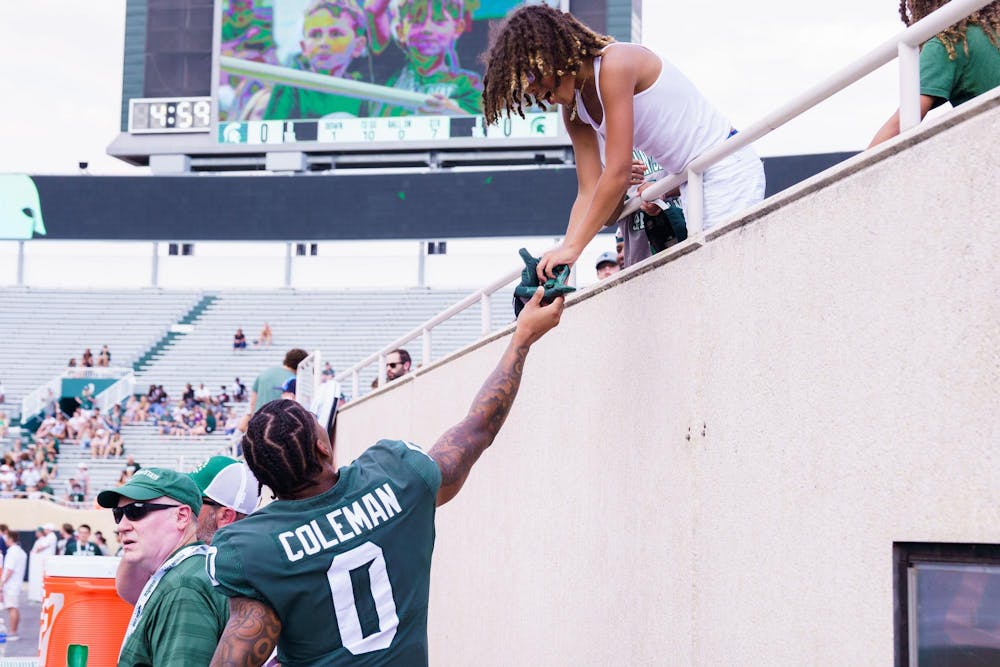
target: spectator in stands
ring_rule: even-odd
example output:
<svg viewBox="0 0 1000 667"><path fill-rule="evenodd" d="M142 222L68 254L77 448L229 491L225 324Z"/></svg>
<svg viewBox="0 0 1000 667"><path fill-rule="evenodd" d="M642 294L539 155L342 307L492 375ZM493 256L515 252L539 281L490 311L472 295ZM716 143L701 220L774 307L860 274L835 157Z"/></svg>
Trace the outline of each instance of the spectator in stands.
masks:
<svg viewBox="0 0 1000 667"><path fill-rule="evenodd" d="M94 361L92 353L90 348L86 348L83 353L82 358L82 367L93 367Z"/></svg>
<svg viewBox="0 0 1000 667"><path fill-rule="evenodd" d="M37 490L41 484L42 476L32 460L28 460L20 474L20 482L19 486L20 490L26 492L32 489Z"/></svg>
<svg viewBox="0 0 1000 667"><path fill-rule="evenodd" d="M616 255L614 252L608 251L601 254L596 260L595 268L598 280L602 280L620 271Z"/></svg>
<svg viewBox="0 0 1000 667"><path fill-rule="evenodd" d="M269 347L272 343L273 337L273 333L269 324L265 322L260 333L258 341L258 346L267 346Z"/></svg>
<svg viewBox="0 0 1000 667"><path fill-rule="evenodd" d="M392 381L404 375L410 371L411 365L411 357L407 350L403 349L395 349L388 354L386 358L386 375L387 381Z"/></svg>
<svg viewBox="0 0 1000 667"><path fill-rule="evenodd" d="M220 392L215 396L214 402L218 405L222 406L226 406L230 402L231 398L227 390L226 385L221 385Z"/></svg>
<svg viewBox="0 0 1000 667"><path fill-rule="evenodd" d="M130 454L127 458L127 460L124 467L124 471L128 473L130 477L132 475L142 467L137 461L136 463L134 456Z"/></svg>
<svg viewBox="0 0 1000 667"><path fill-rule="evenodd" d="M932 109L948 101L954 106L960 105L1000 85L1000 0L996 0L924 43L920 51L920 87L919 110L921 120ZM950 0L905 0L900 6L900 15L904 24L909 26L946 4ZM898 109L874 136L869 148L900 134L900 119Z"/></svg>
<svg viewBox="0 0 1000 667"><path fill-rule="evenodd" d="M55 415L59 408L58 405L58 401L52 389L48 389L43 409L43 413L47 418Z"/></svg>
<svg viewBox="0 0 1000 667"><path fill-rule="evenodd" d="M234 336L233 343L233 349L244 349L247 347L246 338L241 328L238 328Z"/></svg>
<svg viewBox="0 0 1000 667"><path fill-rule="evenodd" d="M210 390L205 387L204 383L200 383L199 388L195 392L194 397L197 404L202 406L209 405L212 401Z"/></svg>
<svg viewBox="0 0 1000 667"><path fill-rule="evenodd" d="M50 433L54 441L55 446L57 450L59 445L64 441L71 438L69 421L64 413L60 412L56 416L56 423L53 425Z"/></svg>
<svg viewBox="0 0 1000 667"><path fill-rule="evenodd" d="M67 365L67 373L66 373L68 377L79 377L80 375L78 363L76 358L71 358Z"/></svg>
<svg viewBox="0 0 1000 667"><path fill-rule="evenodd" d="M2 380L0 380L0 403L6 402L5 387L3 384Z"/></svg>
<svg viewBox="0 0 1000 667"><path fill-rule="evenodd" d="M12 466L7 463L3 463L0 467L0 497L11 498L16 489L18 480L17 475Z"/></svg>
<svg viewBox="0 0 1000 667"><path fill-rule="evenodd" d="M617 213L629 186L633 148L640 148L666 172L676 173L697 156L722 143L734 133L731 122L708 102L682 73L662 57L636 44L617 43L610 37L596 33L570 14L544 4L524 6L512 13L496 32L488 54L483 99L485 122L491 125L540 99L563 105L563 118L574 149L579 186L563 243L543 255L536 268L540 281L554 277L556 265L572 265L589 242ZM749 145L709 168L704 175L704 228L708 228L764 199L765 185L763 165ZM682 200L687 198L686 184L679 189Z"/></svg>
<svg viewBox="0 0 1000 667"><path fill-rule="evenodd" d="M240 378L236 377L234 381L234 400L238 402L243 402L247 400L247 389L245 384L241 382Z"/></svg>
<svg viewBox="0 0 1000 667"><path fill-rule="evenodd" d="M82 487L84 494L89 493L89 488L90 476L89 469L86 463L81 461L77 466L77 473L76 478Z"/></svg>
<svg viewBox="0 0 1000 667"><path fill-rule="evenodd" d="M104 551L96 544L91 539L91 527L87 524L80 524L73 539L68 542L66 548L66 555L87 556L100 556L105 555Z"/></svg>
<svg viewBox="0 0 1000 667"><path fill-rule="evenodd" d="M103 345L98 357L98 366L109 367L111 363L111 354L108 345Z"/></svg>
<svg viewBox="0 0 1000 667"><path fill-rule="evenodd" d="M187 383L185 388L181 396L182 401L185 406L191 408L195 403L195 391L191 383Z"/></svg>
<svg viewBox="0 0 1000 667"><path fill-rule="evenodd" d="M6 438L9 432L9 421L4 411L0 409L0 438Z"/></svg>
<svg viewBox="0 0 1000 667"><path fill-rule="evenodd" d="M66 547L69 541L73 539L75 532L74 527L69 523L64 523L60 528L57 544L56 555L66 555Z"/></svg>
<svg viewBox="0 0 1000 667"><path fill-rule="evenodd" d="M330 380L335 378L335 372L330 363L331 362L325 362L321 375L322 377L322 382L326 382Z"/></svg>
<svg viewBox="0 0 1000 667"><path fill-rule="evenodd" d="M260 373L254 382L250 397L250 413L255 412L265 404L280 397L284 382L288 379L294 377L299 363L308 356L307 352L298 348L293 348L286 353L282 365L269 368Z"/></svg>
<svg viewBox="0 0 1000 667"><path fill-rule="evenodd" d="M89 383L84 385L79 396L75 397L75 399L84 413L84 414L89 416L90 411L92 411L94 407L94 391L95 387L93 383Z"/></svg>
<svg viewBox="0 0 1000 667"><path fill-rule="evenodd" d="M107 456L118 458L124 454L124 444L123 439L120 433L115 432L111 433L107 448Z"/></svg>
<svg viewBox="0 0 1000 667"><path fill-rule="evenodd" d="M71 506L77 506L85 502L85 493L83 485L74 477L68 479L67 488L67 493L65 499Z"/></svg>

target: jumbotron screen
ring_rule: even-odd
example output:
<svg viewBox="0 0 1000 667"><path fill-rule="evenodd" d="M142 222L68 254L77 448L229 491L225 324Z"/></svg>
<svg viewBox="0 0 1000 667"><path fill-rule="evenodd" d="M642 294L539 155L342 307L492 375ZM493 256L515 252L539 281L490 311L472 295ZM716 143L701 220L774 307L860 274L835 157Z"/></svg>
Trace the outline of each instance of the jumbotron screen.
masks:
<svg viewBox="0 0 1000 667"><path fill-rule="evenodd" d="M557 110L540 108L488 128L483 121L481 100L483 69L480 57L487 47L490 22L501 20L522 1L513 0L222 0L218 40L217 139L220 144L264 145L310 143L381 143L432 142L460 138L494 140L555 138L562 132ZM549 0L557 8L569 2Z"/></svg>

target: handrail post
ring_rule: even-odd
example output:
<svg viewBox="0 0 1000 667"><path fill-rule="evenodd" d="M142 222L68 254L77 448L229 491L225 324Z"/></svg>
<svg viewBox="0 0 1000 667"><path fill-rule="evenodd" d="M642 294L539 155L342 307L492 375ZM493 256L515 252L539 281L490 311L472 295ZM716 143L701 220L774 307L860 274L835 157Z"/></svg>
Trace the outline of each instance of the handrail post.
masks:
<svg viewBox="0 0 1000 667"><path fill-rule="evenodd" d="M920 119L919 47L900 41L898 45L899 75L900 96L899 113L900 132L905 131L919 124Z"/></svg>
<svg viewBox="0 0 1000 667"><path fill-rule="evenodd" d="M425 366L431 362L431 328L424 328L422 334L422 354L421 363Z"/></svg>
<svg viewBox="0 0 1000 667"><path fill-rule="evenodd" d="M386 354L383 352L379 352L377 363L378 365L377 386L381 387L385 385L387 381L386 368Z"/></svg>
<svg viewBox="0 0 1000 667"><path fill-rule="evenodd" d="M485 336L489 334L491 330L492 315L491 312L491 295L485 292L483 292L480 299L481 307L481 335Z"/></svg>
<svg viewBox="0 0 1000 667"><path fill-rule="evenodd" d="M360 384L359 386L359 369L354 369L351 374L352 386L352 393L351 397L353 401L359 397Z"/></svg>
<svg viewBox="0 0 1000 667"><path fill-rule="evenodd" d="M689 170L688 175L685 202L685 213L688 241L701 237L703 231L704 205L703 174L694 170Z"/></svg>

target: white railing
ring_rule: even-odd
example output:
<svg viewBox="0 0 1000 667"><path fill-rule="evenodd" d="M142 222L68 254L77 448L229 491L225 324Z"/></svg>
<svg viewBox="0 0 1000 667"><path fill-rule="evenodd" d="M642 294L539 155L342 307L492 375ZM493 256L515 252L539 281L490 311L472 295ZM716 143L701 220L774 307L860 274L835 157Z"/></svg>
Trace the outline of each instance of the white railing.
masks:
<svg viewBox="0 0 1000 667"><path fill-rule="evenodd" d="M49 392L57 402L61 394L62 382L63 376L59 375L51 379L22 398L20 418L22 424L33 416L41 412L49 399Z"/></svg>
<svg viewBox="0 0 1000 667"><path fill-rule="evenodd" d="M134 392L136 382L134 372L129 368L126 373L117 381L98 394L95 399L95 406L99 408L105 415L111 411L112 406L119 403Z"/></svg>
<svg viewBox="0 0 1000 667"><path fill-rule="evenodd" d="M689 240L702 245L703 200L702 175L711 166L757 140L898 57L900 61L899 83L900 109L900 130L905 131L920 123L919 100L919 47L936 34L990 3L993 0L953 0L944 6L885 42L871 52L850 64L722 143L705 152L690 162L680 174L671 175L656 182L642 193L642 200L654 201L683 183L688 182L685 213ZM637 198L626 205L622 217L636 211L640 202Z"/></svg>
<svg viewBox="0 0 1000 667"><path fill-rule="evenodd" d="M994 0L952 0L948 4L907 28L872 51L801 94L750 126L692 160L681 173L667 175L646 188L640 197L634 197L626 203L618 220L635 213L642 201L655 201L684 183L688 183L685 211L688 232L687 243L704 245L702 176L708 168L764 136L896 58L900 59L900 131L909 129L920 123L919 102L919 47L933 36L985 6ZM430 363L430 335L434 327L478 302L483 304L483 336L490 332L488 296L522 276L519 269L491 283L382 349L347 369L352 381L352 398L359 397L359 371L374 362L379 364L378 385L386 384L385 359L387 354L419 336L423 337L423 364Z"/></svg>
<svg viewBox="0 0 1000 667"><path fill-rule="evenodd" d="M21 418L22 422L41 412L44 408L49 398L50 390L57 402L61 396L62 380L67 378L80 379L122 378L133 374L132 367L80 367L66 367L63 373L54 377L22 398L21 405ZM103 411L105 406L101 405Z"/></svg>
<svg viewBox="0 0 1000 667"><path fill-rule="evenodd" d="M383 386L386 381L385 363L386 355L393 350L399 348L418 337L422 337L422 363L426 365L431 362L431 332L434 327L478 303L481 307L481 335L485 336L491 332L491 311L490 296L522 276L519 269L478 290L408 333L347 369L343 373L351 376L352 390L351 398L360 397L359 371L374 362L378 362L378 385Z"/></svg>

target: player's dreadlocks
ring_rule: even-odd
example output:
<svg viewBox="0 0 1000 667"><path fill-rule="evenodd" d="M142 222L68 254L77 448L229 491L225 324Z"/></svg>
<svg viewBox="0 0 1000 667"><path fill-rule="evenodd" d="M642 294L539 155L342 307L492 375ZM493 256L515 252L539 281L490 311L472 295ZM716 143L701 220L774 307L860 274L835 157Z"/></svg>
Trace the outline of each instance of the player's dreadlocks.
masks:
<svg viewBox="0 0 1000 667"><path fill-rule="evenodd" d="M968 54L968 44L966 38L966 29L971 24L978 25L994 45L1000 48L1000 0L996 0L981 9L948 28L937 35L945 47L950 59L954 60L956 56L955 46L962 43L966 54ZM908 26L918 21L948 3L950 0L900 0L899 13L904 24Z"/></svg>
<svg viewBox="0 0 1000 667"><path fill-rule="evenodd" d="M525 91L531 80L537 81L546 76L553 76L557 87L562 76L578 74L585 58L598 56L603 48L615 40L611 37L594 32L570 14L545 5L529 5L514 11L491 35L491 45L483 58L486 67L482 100L487 124L496 123L501 117L515 112L523 118L525 106L531 107L535 102Z"/></svg>
<svg viewBox="0 0 1000 667"><path fill-rule="evenodd" d="M278 498L287 498L312 483L312 478L322 470L322 465L318 458L316 449L317 431L316 421L312 414L295 400L283 399L266 403L249 421L246 434L241 441L246 461L261 485L267 485Z"/></svg>

